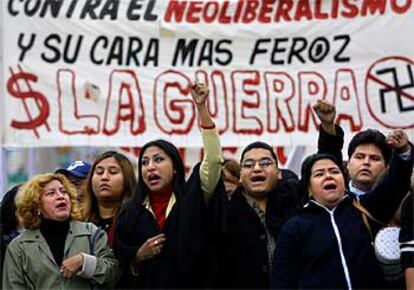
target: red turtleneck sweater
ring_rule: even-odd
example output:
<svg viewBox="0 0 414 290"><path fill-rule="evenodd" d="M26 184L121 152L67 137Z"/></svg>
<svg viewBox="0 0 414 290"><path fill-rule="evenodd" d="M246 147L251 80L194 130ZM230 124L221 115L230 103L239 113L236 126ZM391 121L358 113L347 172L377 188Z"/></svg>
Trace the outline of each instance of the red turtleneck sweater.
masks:
<svg viewBox="0 0 414 290"><path fill-rule="evenodd" d="M173 189L172 185L168 187L168 188L161 192L151 192L149 196L150 200L151 207L154 213L157 222L162 231L163 230L166 219L166 210L168 206L169 201L173 191Z"/></svg>

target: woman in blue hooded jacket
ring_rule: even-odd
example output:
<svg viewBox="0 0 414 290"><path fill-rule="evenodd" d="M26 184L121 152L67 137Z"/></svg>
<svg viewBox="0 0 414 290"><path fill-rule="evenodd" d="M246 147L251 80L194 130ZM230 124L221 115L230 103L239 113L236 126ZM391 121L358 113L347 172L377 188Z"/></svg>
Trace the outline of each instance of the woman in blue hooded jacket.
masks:
<svg viewBox="0 0 414 290"><path fill-rule="evenodd" d="M376 259L369 232L363 221L361 211L354 206L355 196L348 192L346 178L342 164L329 154L315 154L308 157L302 165L302 189L307 191L310 197L309 201L298 215L290 219L283 227L278 239L274 257L274 265L271 278L271 285L273 289L377 289L384 287L383 276ZM405 133L403 139L389 137L389 144L400 152L411 152L411 158L404 160L394 154L389 170L381 180L375 189L360 198L360 203L378 220L387 223L391 218L409 187L412 168L412 150ZM379 225L369 220L373 235L379 230Z"/></svg>

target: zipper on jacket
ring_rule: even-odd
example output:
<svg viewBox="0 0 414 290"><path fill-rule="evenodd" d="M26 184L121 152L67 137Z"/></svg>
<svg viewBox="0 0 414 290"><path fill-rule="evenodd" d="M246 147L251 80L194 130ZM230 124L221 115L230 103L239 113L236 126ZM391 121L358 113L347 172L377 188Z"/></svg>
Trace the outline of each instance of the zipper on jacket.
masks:
<svg viewBox="0 0 414 290"><path fill-rule="evenodd" d="M309 201L312 202L316 205L322 208L328 212L330 216L330 219L335 235L338 245L341 261L343 268L345 277L347 284L349 290L353 290L352 285L347 264L345 258L343 251L342 244L338 227L337 227L334 216L334 212L336 208L336 207L331 210L327 208L323 205L319 203L314 200ZM309 204L305 205L306 206Z"/></svg>
<svg viewBox="0 0 414 290"><path fill-rule="evenodd" d="M330 220L333 227L336 238L338 245L341 261L343 267L346 280L347 281L348 289L352 290L352 286L349 274L348 266L347 265L343 251L342 244L339 231L335 221L334 215L335 207L332 211L327 209L325 209L329 212L330 216Z"/></svg>

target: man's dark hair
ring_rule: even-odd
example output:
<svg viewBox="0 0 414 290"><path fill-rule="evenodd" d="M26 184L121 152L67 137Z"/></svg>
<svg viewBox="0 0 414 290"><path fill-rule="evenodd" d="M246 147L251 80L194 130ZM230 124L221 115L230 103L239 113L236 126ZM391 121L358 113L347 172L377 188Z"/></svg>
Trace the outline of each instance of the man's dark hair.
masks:
<svg viewBox="0 0 414 290"><path fill-rule="evenodd" d="M264 149L269 151L274 159L276 163L276 166L278 166L278 160L276 155L272 147L268 144L263 142L257 141L256 142L250 143L243 151L241 155L240 162L241 164L242 162L245 154L249 151L253 149Z"/></svg>
<svg viewBox="0 0 414 290"><path fill-rule="evenodd" d="M355 151L358 146L366 144L371 144L379 148L381 152L384 159L386 165L388 165L390 161L391 154L391 150L388 146L386 142L386 138L384 134L377 130L373 129L367 129L358 133L352 138L350 143L348 147L348 158L350 159L352 155Z"/></svg>

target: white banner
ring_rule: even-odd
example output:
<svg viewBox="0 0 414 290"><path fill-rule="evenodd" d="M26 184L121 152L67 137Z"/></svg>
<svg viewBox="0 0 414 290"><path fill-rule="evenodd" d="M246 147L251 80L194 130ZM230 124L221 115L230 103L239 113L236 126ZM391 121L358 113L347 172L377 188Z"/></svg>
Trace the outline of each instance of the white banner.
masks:
<svg viewBox="0 0 414 290"><path fill-rule="evenodd" d="M337 104L339 122L349 134L371 126L386 132L394 128L405 128L410 136L414 138L414 47L414 2L406 0L361 1L285 0L182 1L176 0L72 0L2 0L3 32L3 83L2 146L137 146L156 138L165 138L182 147L195 147L201 144L195 109L190 96L190 85L196 79L207 83L210 90L209 105L224 146L242 146L258 139L276 145L316 145L316 119L310 108L320 98Z"/></svg>

